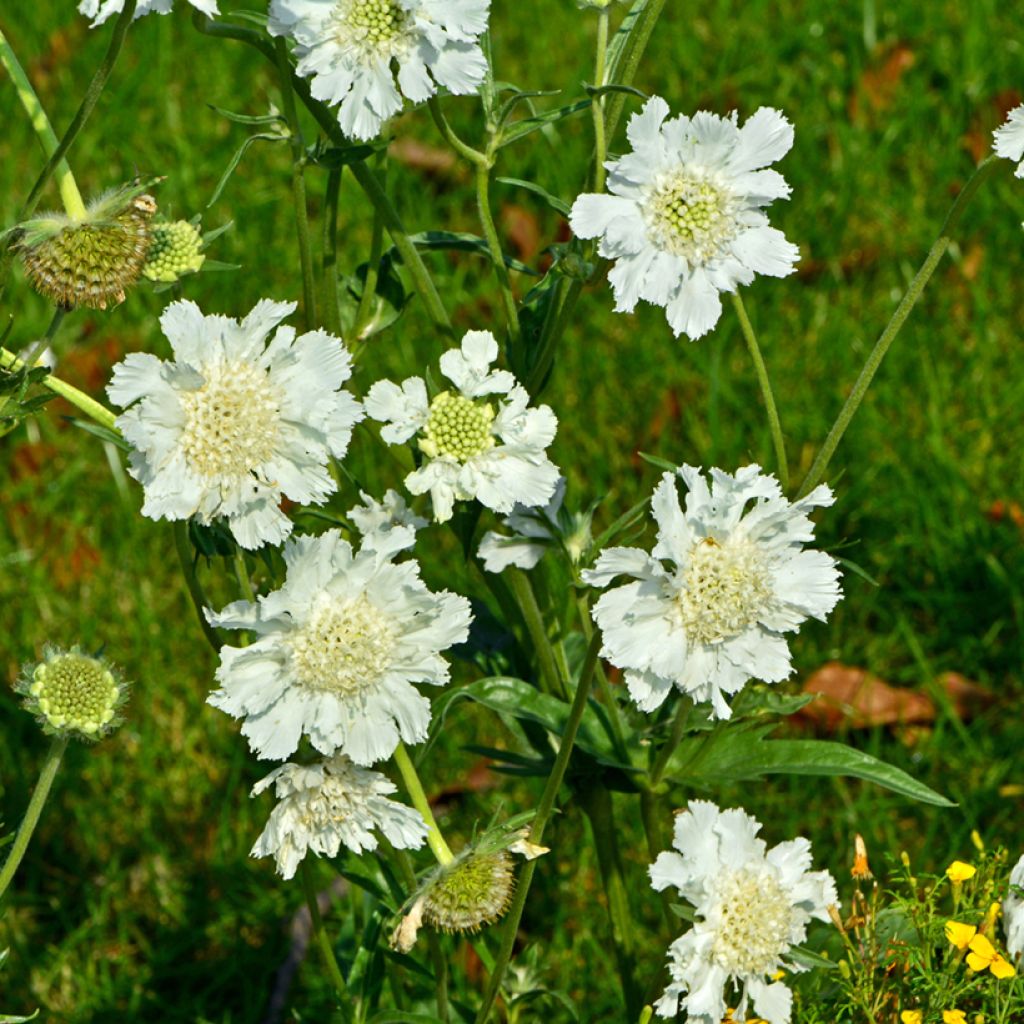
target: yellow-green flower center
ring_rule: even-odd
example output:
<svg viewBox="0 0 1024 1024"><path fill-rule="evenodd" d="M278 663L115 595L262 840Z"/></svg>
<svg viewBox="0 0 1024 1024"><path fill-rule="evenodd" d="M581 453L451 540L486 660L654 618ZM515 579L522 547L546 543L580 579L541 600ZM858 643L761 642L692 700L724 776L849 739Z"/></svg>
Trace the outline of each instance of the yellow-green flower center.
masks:
<svg viewBox="0 0 1024 1024"><path fill-rule="evenodd" d="M762 975L775 970L779 960L789 949L792 926L793 907L790 898L774 875L767 871L753 871L748 869L729 873L718 884L718 910L712 923L717 931L711 949L711 958L718 965L733 975Z"/></svg>
<svg viewBox="0 0 1024 1024"><path fill-rule="evenodd" d="M211 481L236 481L269 459L273 453L279 434L279 401L265 370L247 363L207 367L205 384L196 391L180 393L186 420L180 441L187 462L194 473Z"/></svg>
<svg viewBox="0 0 1024 1024"><path fill-rule="evenodd" d="M660 183L649 196L645 210L649 229L656 244L672 253L684 257L691 265L702 265L721 255L740 229L735 214L735 200L727 190L708 178L683 173Z"/></svg>
<svg viewBox="0 0 1024 1024"><path fill-rule="evenodd" d="M301 685L318 692L330 692L343 697L354 696L375 684L389 666L397 635L392 621L372 604L364 594L343 603L327 600L317 608L308 623L290 637L293 671Z"/></svg>
<svg viewBox="0 0 1024 1024"><path fill-rule="evenodd" d="M696 643L713 644L739 634L758 621L772 600L770 576L764 554L758 546L744 539L730 539L720 543L709 536L691 548L678 600L679 617L687 636Z"/></svg>
<svg viewBox="0 0 1024 1024"><path fill-rule="evenodd" d="M29 692L35 699L39 711L54 729L79 731L90 736L99 733L114 717L119 697L119 688L113 676L100 661L80 654L70 653L54 657L38 666L34 671Z"/></svg>
<svg viewBox="0 0 1024 1024"><path fill-rule="evenodd" d="M142 274L149 280L169 283L177 281L181 276L198 271L205 260L205 256L201 253L202 237L191 223L183 221L155 224L152 229L152 242Z"/></svg>
<svg viewBox="0 0 1024 1024"><path fill-rule="evenodd" d="M496 443L491 429L495 416L495 410L491 404L481 400L476 401L452 392L446 391L439 394L431 403L428 420L419 443L421 450L431 458L448 457L462 462L490 450Z"/></svg>
<svg viewBox="0 0 1024 1024"><path fill-rule="evenodd" d="M353 45L367 52L391 56L396 45L407 32L409 17L408 13L397 0L339 0L334 17L336 39L342 46Z"/></svg>

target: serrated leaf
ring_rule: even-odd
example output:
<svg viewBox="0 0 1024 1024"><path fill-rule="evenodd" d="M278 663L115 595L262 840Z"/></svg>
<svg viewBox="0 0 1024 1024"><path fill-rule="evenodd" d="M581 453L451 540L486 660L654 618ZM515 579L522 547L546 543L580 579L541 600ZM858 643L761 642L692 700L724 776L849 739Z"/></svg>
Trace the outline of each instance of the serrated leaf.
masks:
<svg viewBox="0 0 1024 1024"><path fill-rule="evenodd" d="M521 179L505 177L499 177L495 179L499 183L521 188L538 196L550 207L566 218L570 216L571 206L563 200L551 194L538 184Z"/></svg>

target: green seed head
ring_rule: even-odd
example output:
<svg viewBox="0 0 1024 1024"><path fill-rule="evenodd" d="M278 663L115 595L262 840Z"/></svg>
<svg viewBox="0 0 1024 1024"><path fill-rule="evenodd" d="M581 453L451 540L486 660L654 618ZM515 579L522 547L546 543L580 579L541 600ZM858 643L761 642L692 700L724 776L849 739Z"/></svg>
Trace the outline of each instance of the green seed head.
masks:
<svg viewBox="0 0 1024 1024"><path fill-rule="evenodd" d="M127 697L127 687L105 661L86 655L76 647L69 651L47 649L43 662L26 668L15 687L24 696L26 709L35 714L47 734L68 736L84 740L97 740L119 725L118 712Z"/></svg>
<svg viewBox="0 0 1024 1024"><path fill-rule="evenodd" d="M424 893L423 920L442 932L474 932L497 921L507 910L515 885L511 856L505 849L494 852L473 852L440 869Z"/></svg>
<svg viewBox="0 0 1024 1024"><path fill-rule="evenodd" d="M147 279L157 282L174 283L186 274L198 272L206 258L201 252L202 238L195 226L188 221L180 220L175 222L158 223L152 226L152 241L142 273Z"/></svg>
<svg viewBox="0 0 1024 1024"><path fill-rule="evenodd" d="M57 214L47 214L24 224L19 250L29 281L36 290L64 308L85 307L103 309L109 304L123 302L127 289L137 282L145 264L151 241L150 220L156 209L155 200L135 186L117 190L101 197L91 204L84 219L78 220Z"/></svg>

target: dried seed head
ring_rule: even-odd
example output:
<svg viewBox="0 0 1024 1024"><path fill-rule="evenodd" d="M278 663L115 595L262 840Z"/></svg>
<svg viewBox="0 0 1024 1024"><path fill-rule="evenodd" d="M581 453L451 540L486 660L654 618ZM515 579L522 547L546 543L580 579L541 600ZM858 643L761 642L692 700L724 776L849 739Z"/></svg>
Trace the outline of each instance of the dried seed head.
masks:
<svg viewBox="0 0 1024 1024"><path fill-rule="evenodd" d="M122 303L126 292L140 277L151 243L150 221L156 209L156 203L152 196L143 193L140 186L130 186L107 193L91 204L84 219L75 219L57 214L48 214L21 225L22 234L18 247L29 281L36 290L64 308L85 307L103 309L110 303Z"/></svg>
<svg viewBox="0 0 1024 1024"><path fill-rule="evenodd" d="M193 223L183 220L172 222L163 222L152 225L152 241L142 274L151 281L173 283L187 274L197 272L205 260L202 250L202 237Z"/></svg>

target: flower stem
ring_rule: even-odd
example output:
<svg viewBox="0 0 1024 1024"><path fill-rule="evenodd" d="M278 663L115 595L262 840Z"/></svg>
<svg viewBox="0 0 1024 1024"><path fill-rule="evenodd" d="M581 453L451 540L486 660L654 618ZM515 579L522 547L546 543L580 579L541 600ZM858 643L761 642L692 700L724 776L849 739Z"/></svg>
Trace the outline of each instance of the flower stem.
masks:
<svg viewBox="0 0 1024 1024"><path fill-rule="evenodd" d="M67 167L64 159L98 102L120 53L137 6L137 0L126 0L116 20L106 53L89 86L73 119L34 184L22 211L22 219L28 217L34 209L43 190L49 180L62 163Z"/></svg>
<svg viewBox="0 0 1024 1024"><path fill-rule="evenodd" d="M116 415L98 402L66 382L52 375L47 375L41 382L44 387L65 399L100 425L116 433ZM10 370L20 370L27 365L7 349L0 347L0 368Z"/></svg>
<svg viewBox="0 0 1024 1024"><path fill-rule="evenodd" d="M789 477L784 440L780 421L768 373L757 339L740 294L737 290L731 296L750 355L754 365L764 402L776 458L779 480L783 492L788 491Z"/></svg>
<svg viewBox="0 0 1024 1024"><path fill-rule="evenodd" d="M60 145L47 116L26 74L2 30L0 28L0 62L10 77L44 151L49 159L57 151ZM69 217L82 220L86 213L86 208L76 182L66 159L60 158L55 165L62 202Z"/></svg>
<svg viewBox="0 0 1024 1024"><path fill-rule="evenodd" d="M605 110L604 96L594 98L592 106L595 140L594 192L604 192L606 172L604 165L606 154ZM608 39L609 17L608 7L599 10L596 48L594 85L599 88L605 85L605 67Z"/></svg>
<svg viewBox="0 0 1024 1024"><path fill-rule="evenodd" d="M2 898L23 858L44 806L68 743L68 736L56 736L52 741L28 806L0 875L0 898Z"/></svg>
<svg viewBox="0 0 1024 1024"><path fill-rule="evenodd" d="M659 785L672 755L679 745L683 737L694 704L687 697L681 697L674 719L669 739L659 753L649 775L651 789Z"/></svg>
<svg viewBox="0 0 1024 1024"><path fill-rule="evenodd" d="M578 729L587 705L600 650L600 634L595 632L589 645L568 718L563 731L560 746L531 825L529 842L539 845L554 808L571 755ZM475 1024L485 1024L496 999L510 960L538 860L531 860L523 867L513 901L503 926L500 947L498 951L483 1002L475 1018Z"/></svg>
<svg viewBox="0 0 1024 1024"><path fill-rule="evenodd" d="M219 653L223 644L215 629L207 620L204 612L207 602L196 572L196 558L188 536L188 520L177 520L173 524L174 543L179 562L190 597L205 637L215 652Z"/></svg>
<svg viewBox="0 0 1024 1024"><path fill-rule="evenodd" d="M24 365L31 368L36 366L40 356L53 341L66 315L66 310L62 307L58 306L55 310L44 337L37 342L22 361ZM26 378L19 396L20 401L24 396L24 392L29 382Z"/></svg>
<svg viewBox="0 0 1024 1024"><path fill-rule="evenodd" d="M303 309L307 330L317 326L316 297L304 171L306 159L305 149L292 86L292 72L285 39L279 36L275 42L275 53L285 117L289 127L292 153L292 194L295 211L296 225L303 285Z"/></svg>
<svg viewBox="0 0 1024 1024"><path fill-rule="evenodd" d="M828 465L846 430L857 411L886 353L916 304L952 241L952 234L971 200L983 183L997 167L999 158L993 155L980 163L954 202L939 233L928 254L868 357L853 388L821 448L817 454L800 488L799 497L805 496L821 482Z"/></svg>
<svg viewBox="0 0 1024 1024"><path fill-rule="evenodd" d="M420 813L428 826L427 843L440 865L448 864L454 859L454 855L445 840L436 821L415 767L404 745L400 742L393 755L394 760L413 805Z"/></svg>
<svg viewBox="0 0 1024 1024"><path fill-rule="evenodd" d="M596 668L596 678L601 700L607 708L616 750L624 762L629 761L620 707L602 666L599 661ZM594 632L587 598L581 594L577 599L577 608L584 637L588 643L592 640Z"/></svg>
<svg viewBox="0 0 1024 1024"><path fill-rule="evenodd" d="M476 192L478 211L485 238L501 293L509 339L515 344L521 336L519 318L509 272L491 211L489 194L491 161L476 165Z"/></svg>
<svg viewBox="0 0 1024 1024"><path fill-rule="evenodd" d="M330 167L328 174L325 197L322 273L322 304L324 325L328 332L338 337L342 334L339 309L337 263L338 207L343 167Z"/></svg>
<svg viewBox="0 0 1024 1024"><path fill-rule="evenodd" d="M518 605L534 648L543 682L549 693L556 695L567 701L569 696L565 680L560 673L557 662L530 579L524 571L515 567L510 567L506 574L510 589Z"/></svg>
<svg viewBox="0 0 1024 1024"><path fill-rule="evenodd" d="M608 68L608 81L625 86L631 85L658 20L665 6L666 0L647 0L643 10L633 27L625 43L616 54L616 58ZM620 90L610 94L605 111L605 127L607 138L613 138L625 106L626 94Z"/></svg>
<svg viewBox="0 0 1024 1024"><path fill-rule="evenodd" d="M367 263L367 270L356 314L353 341L363 341L363 332L370 326L372 305L377 289L383 245L383 221L379 209L375 208L372 225L370 254ZM386 184L386 161L383 154L378 158L378 170Z"/></svg>
<svg viewBox="0 0 1024 1024"><path fill-rule="evenodd" d="M344 1021L348 1024L354 1020L352 998L336 958L329 938L324 928L312 875L312 871L309 858L303 858L300 869L304 894L310 914L315 938L322 954L326 968L336 992Z"/></svg>

